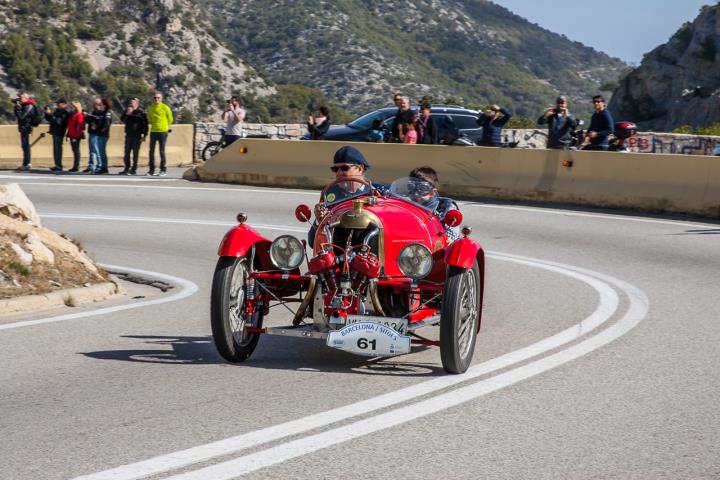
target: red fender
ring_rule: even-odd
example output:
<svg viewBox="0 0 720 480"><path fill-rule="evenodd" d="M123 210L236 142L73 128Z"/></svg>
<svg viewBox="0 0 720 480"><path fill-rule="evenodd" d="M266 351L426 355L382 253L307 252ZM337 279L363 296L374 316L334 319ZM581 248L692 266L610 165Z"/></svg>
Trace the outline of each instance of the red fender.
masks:
<svg viewBox="0 0 720 480"><path fill-rule="evenodd" d="M218 249L218 255L223 256L238 257L245 256L253 245L260 244L265 248L260 249L266 251L272 242L259 234L256 230L244 224L240 224L228 231L225 235Z"/></svg>
<svg viewBox="0 0 720 480"><path fill-rule="evenodd" d="M448 266L455 266L467 269L471 268L476 259L478 263L481 290L480 288L480 297L478 329L479 332L482 321L482 307L484 300L484 276L485 258L484 251L480 245L469 237L462 237L446 247L445 261Z"/></svg>
<svg viewBox="0 0 720 480"><path fill-rule="evenodd" d="M470 238L464 237L455 241L446 247L445 258L446 264L450 266L456 266L467 269L471 268L477 258L479 267L482 267L484 263L484 252L479 244Z"/></svg>

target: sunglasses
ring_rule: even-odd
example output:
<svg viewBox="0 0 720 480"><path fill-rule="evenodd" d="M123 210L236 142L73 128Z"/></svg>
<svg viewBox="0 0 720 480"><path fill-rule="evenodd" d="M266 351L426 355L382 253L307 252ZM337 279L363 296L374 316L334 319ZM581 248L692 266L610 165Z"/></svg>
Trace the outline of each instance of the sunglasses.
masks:
<svg viewBox="0 0 720 480"><path fill-rule="evenodd" d="M344 165L340 166L334 165L330 167L331 171L336 173L339 171L346 172L350 170L352 168L357 166L355 165Z"/></svg>
<svg viewBox="0 0 720 480"><path fill-rule="evenodd" d="M601 103L605 103L601 100L594 100L593 103L596 104Z"/></svg>

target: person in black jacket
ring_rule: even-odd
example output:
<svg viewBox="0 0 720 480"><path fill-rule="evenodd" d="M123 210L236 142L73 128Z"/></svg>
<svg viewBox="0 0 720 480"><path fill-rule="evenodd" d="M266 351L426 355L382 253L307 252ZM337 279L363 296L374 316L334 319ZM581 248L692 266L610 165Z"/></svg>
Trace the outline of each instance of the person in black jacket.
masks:
<svg viewBox="0 0 720 480"><path fill-rule="evenodd" d="M144 140L148 133L148 119L147 114L140 104L139 98L134 97L130 100L130 104L122 115L121 120L125 125L124 164L124 170L118 173L120 175L136 175L140 145ZM132 152L132 167L130 161L130 155Z"/></svg>
<svg viewBox="0 0 720 480"><path fill-rule="evenodd" d="M68 109L67 101L62 98L57 100L55 109L53 112L50 107L45 107L45 118L49 125L49 132L53 139L53 152L54 166L50 168L51 171L60 172L63 170L62 164L63 144L67 130L69 120L71 113Z"/></svg>
<svg viewBox="0 0 720 480"><path fill-rule="evenodd" d="M409 97L403 95L400 99L398 110L392 123L391 130L391 142L398 143L402 143L404 134L404 125L411 121L416 113L410 107L410 102Z"/></svg>
<svg viewBox="0 0 720 480"><path fill-rule="evenodd" d="M307 127L312 140L322 140L329 129L331 124L329 114L329 110L325 105L318 108L318 113L314 116L308 116Z"/></svg>
<svg viewBox="0 0 720 480"><path fill-rule="evenodd" d="M582 147L583 150L596 150L607 151L609 147L609 142L608 137L613 133L614 127L614 121L611 114L606 108L604 98L600 95L593 96L593 101L595 112L592 116Z"/></svg>
<svg viewBox="0 0 720 480"><path fill-rule="evenodd" d="M502 139L501 135L503 126L511 119L512 113L508 110L497 105L491 105L486 108L484 114L478 118L477 122L483 129L481 138L479 144L483 146L499 147L502 146Z"/></svg>
<svg viewBox="0 0 720 480"><path fill-rule="evenodd" d="M38 124L41 117L39 108L34 100L29 95L26 91L22 90L18 92L18 97L15 102L14 113L17 120L18 129L20 133L22 152L23 150L23 162L21 166L17 168L17 171L26 171L31 169L31 158L30 135L34 126Z"/></svg>
<svg viewBox="0 0 720 480"><path fill-rule="evenodd" d="M568 149L572 143L572 134L579 124L578 120L569 112L568 107L567 97L562 95L557 98L555 107L550 106L539 118L537 122L540 125L548 124L548 137L547 148L552 149Z"/></svg>
<svg viewBox="0 0 720 480"><path fill-rule="evenodd" d="M418 132L418 144L438 144L438 132L434 122L431 116L431 106L427 104L422 104L420 111L420 117L416 120L416 125Z"/></svg>
<svg viewBox="0 0 720 480"><path fill-rule="evenodd" d="M108 168L106 146L109 138L112 121L112 102L108 97L104 97L98 101L96 98L93 112L87 116L88 129L90 136L91 158L88 169L91 169L91 165L94 157L96 162L95 169L92 173L99 174L108 174Z"/></svg>

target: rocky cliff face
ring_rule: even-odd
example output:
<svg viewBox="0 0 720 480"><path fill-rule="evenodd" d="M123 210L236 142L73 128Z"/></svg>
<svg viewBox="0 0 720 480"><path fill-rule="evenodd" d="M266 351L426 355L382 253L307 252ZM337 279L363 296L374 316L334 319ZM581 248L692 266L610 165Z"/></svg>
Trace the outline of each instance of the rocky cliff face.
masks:
<svg viewBox="0 0 720 480"><path fill-rule="evenodd" d="M667 43L656 48L645 56L640 66L623 79L614 93L609 108L616 120L629 120L637 122L643 130L668 131L683 125L701 127L720 122L720 60L718 49L720 42L720 5L703 7L695 20L682 26Z"/></svg>

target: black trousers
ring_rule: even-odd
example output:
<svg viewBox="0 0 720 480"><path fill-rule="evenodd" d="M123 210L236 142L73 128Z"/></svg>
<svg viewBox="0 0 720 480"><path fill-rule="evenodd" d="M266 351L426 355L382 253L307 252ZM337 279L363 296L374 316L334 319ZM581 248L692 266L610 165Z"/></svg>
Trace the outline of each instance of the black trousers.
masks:
<svg viewBox="0 0 720 480"><path fill-rule="evenodd" d="M78 170L79 168L80 158L81 154L80 149L80 145L81 139L70 138L69 139L73 154L73 165L72 170Z"/></svg>
<svg viewBox="0 0 720 480"><path fill-rule="evenodd" d="M64 135L53 135L53 156L55 167L62 168L63 143L64 139Z"/></svg>
<svg viewBox="0 0 720 480"><path fill-rule="evenodd" d="M136 171L137 169L140 146L141 146L141 136L125 136L124 153L124 167L126 171ZM130 161L130 156L132 152L132 167Z"/></svg>

